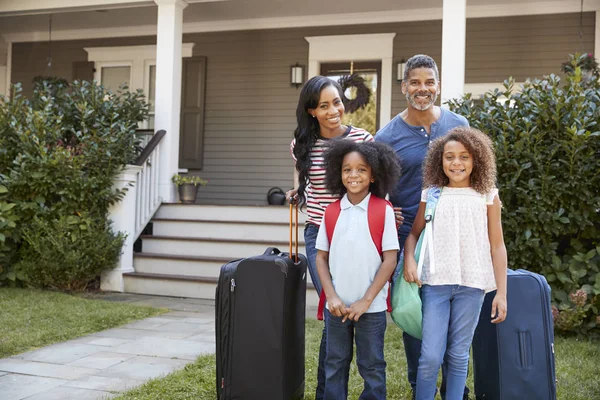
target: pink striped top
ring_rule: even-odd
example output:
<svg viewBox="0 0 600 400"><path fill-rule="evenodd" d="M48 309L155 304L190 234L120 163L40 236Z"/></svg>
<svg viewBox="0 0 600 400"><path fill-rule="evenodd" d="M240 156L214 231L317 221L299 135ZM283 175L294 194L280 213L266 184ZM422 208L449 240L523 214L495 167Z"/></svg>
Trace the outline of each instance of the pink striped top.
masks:
<svg viewBox="0 0 600 400"><path fill-rule="evenodd" d="M324 211L327 206L337 200L339 196L331 194L326 188L324 183L325 175L325 169L323 165L323 154L327 143L330 139L319 137L311 149L310 156L312 163L309 172L309 183L306 188L306 194L307 222L320 226ZM356 142L366 142L374 140L372 135L368 132L360 128L349 126L347 131L341 137L353 140ZM291 141L290 150L293 158L295 162L296 160L293 152L295 144L295 139Z"/></svg>

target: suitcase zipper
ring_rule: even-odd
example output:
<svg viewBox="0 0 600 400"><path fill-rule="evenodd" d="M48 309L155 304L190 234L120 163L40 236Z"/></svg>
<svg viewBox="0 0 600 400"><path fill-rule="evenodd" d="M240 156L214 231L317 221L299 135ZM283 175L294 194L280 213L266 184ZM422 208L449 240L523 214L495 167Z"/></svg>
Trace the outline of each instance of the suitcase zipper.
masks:
<svg viewBox="0 0 600 400"><path fill-rule="evenodd" d="M231 287L230 291L233 292L235 291L235 285L236 287L235 280L233 277L231 280Z"/></svg>

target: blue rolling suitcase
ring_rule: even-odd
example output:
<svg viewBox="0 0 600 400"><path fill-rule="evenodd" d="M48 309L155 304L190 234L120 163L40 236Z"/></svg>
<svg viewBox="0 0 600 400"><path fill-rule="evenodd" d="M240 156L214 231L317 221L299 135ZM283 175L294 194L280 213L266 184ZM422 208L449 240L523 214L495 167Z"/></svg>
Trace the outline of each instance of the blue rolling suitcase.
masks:
<svg viewBox="0 0 600 400"><path fill-rule="evenodd" d="M474 386L476 399L495 400L556 400L553 320L550 301L550 287L543 276L525 270L509 271L507 279L507 296L508 310L507 319L499 324L491 324L490 319L492 302L496 291L486 294L473 341L473 352Z"/></svg>

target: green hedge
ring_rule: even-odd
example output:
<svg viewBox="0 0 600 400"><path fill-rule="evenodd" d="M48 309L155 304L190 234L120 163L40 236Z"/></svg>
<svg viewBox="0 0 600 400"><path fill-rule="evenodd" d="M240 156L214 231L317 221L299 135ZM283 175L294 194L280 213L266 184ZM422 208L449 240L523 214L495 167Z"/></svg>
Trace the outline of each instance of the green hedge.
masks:
<svg viewBox="0 0 600 400"><path fill-rule="evenodd" d="M36 286L68 289L85 287L84 281L93 279L101 270L113 267L115 263L114 249L118 258L123 240L122 236L111 231L107 218L109 206L120 200L125 192L113 189L113 180L126 164L131 163L139 153L139 143L134 132L139 123L148 117L148 107L140 91L130 93L125 86L113 93L92 82L75 82L70 86L61 81L40 79L34 84L34 96L29 100L22 96L20 85L13 86L11 98L0 100L0 220L0 283L24 284ZM58 265L66 260L70 262L78 257L82 260L93 259L96 264L81 261L88 273L76 273L65 271L58 274ZM111 255L99 256L92 253L98 250L92 245L94 241L104 244ZM87 231L79 236L72 226L63 233L66 221L78 221L77 229ZM52 271L53 280L38 279L35 275L46 276ZM57 242L66 238L70 243Z"/></svg>
<svg viewBox="0 0 600 400"><path fill-rule="evenodd" d="M600 170L599 166L600 144L600 87L597 70L582 73L576 56L572 61L572 73L567 73L563 79L554 75L526 81L520 92L515 91L512 78L504 82L504 89L486 93L482 99L473 100L469 94L459 100L449 102L450 109L465 116L471 125L487 133L494 140L498 169L498 185L503 206L503 226L510 268L524 268L544 275L552 287L555 321L555 327L560 331L595 336L600 334L600 318L598 312L600 305Z"/></svg>

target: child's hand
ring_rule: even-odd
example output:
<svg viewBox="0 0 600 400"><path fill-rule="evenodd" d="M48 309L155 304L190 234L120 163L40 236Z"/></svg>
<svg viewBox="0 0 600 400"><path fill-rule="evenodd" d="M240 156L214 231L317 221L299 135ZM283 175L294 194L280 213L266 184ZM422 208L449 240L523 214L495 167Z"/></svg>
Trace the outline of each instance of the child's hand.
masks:
<svg viewBox="0 0 600 400"><path fill-rule="evenodd" d="M331 299L327 298L328 306L329 310L331 314L337 317L344 317L346 316L347 312L347 308L346 306L337 295ZM345 321L345 317L344 319L343 321Z"/></svg>
<svg viewBox="0 0 600 400"><path fill-rule="evenodd" d="M417 284L420 288L422 285L417 273L417 265L414 259L411 259L405 258L404 265L404 277L407 282L413 282L417 283Z"/></svg>
<svg viewBox="0 0 600 400"><path fill-rule="evenodd" d="M491 323L499 323L503 322L506 318L507 312L507 305L506 296L496 294L493 300L491 311L491 319L492 317Z"/></svg>
<svg viewBox="0 0 600 400"><path fill-rule="evenodd" d="M347 315L343 318L342 322L345 322L346 318L352 321L358 321L361 316L368 310L372 302L364 298L360 299L349 306Z"/></svg>
<svg viewBox="0 0 600 400"><path fill-rule="evenodd" d="M402 208L400 207L395 207L393 208L395 217L396 225L399 226L403 224L404 218L402 212Z"/></svg>

